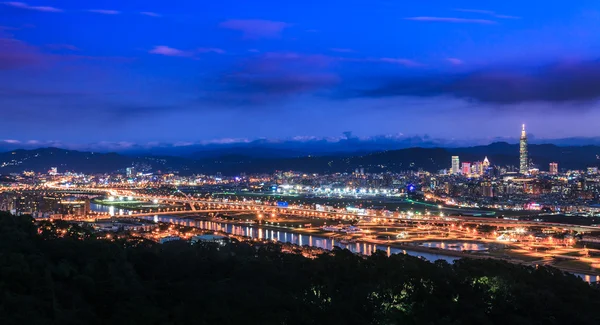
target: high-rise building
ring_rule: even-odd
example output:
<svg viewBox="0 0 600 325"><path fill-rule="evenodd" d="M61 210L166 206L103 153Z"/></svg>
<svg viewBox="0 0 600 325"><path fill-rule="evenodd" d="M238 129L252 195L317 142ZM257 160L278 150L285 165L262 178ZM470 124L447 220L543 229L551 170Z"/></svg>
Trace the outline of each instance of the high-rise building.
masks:
<svg viewBox="0 0 600 325"><path fill-rule="evenodd" d="M452 156L452 165L451 170L452 174L459 174L460 172L460 163L459 156Z"/></svg>
<svg viewBox="0 0 600 325"><path fill-rule="evenodd" d="M471 163L469 162L463 162L462 165L462 174L466 176L470 175L471 173Z"/></svg>
<svg viewBox="0 0 600 325"><path fill-rule="evenodd" d="M525 124L523 124L522 129L522 131L520 141L520 167L519 172L524 175L529 173L528 172L529 166L528 158L527 137L525 129Z"/></svg>
<svg viewBox="0 0 600 325"><path fill-rule="evenodd" d="M483 170L485 173L490 166L490 163L487 156L484 159L483 164L482 162L483 168Z"/></svg>
<svg viewBox="0 0 600 325"><path fill-rule="evenodd" d="M473 163L471 167L471 172L474 174L480 175L483 174L483 163L479 161L477 161Z"/></svg>
<svg viewBox="0 0 600 325"><path fill-rule="evenodd" d="M135 168L133 167L129 167L127 168L126 169L126 173L127 177L131 177L135 174L134 173Z"/></svg>
<svg viewBox="0 0 600 325"><path fill-rule="evenodd" d="M549 164L549 173L552 175L557 175L558 173L558 163L557 163L554 162Z"/></svg>

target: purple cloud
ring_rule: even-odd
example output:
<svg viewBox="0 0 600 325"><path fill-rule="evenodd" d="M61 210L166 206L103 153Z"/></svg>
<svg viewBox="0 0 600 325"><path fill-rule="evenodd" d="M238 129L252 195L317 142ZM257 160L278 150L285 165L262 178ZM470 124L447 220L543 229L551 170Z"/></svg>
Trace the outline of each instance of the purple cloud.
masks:
<svg viewBox="0 0 600 325"><path fill-rule="evenodd" d="M355 52L354 50L346 48L330 48L330 50L334 52L345 53L351 53Z"/></svg>
<svg viewBox="0 0 600 325"><path fill-rule="evenodd" d="M36 47L34 47L24 42L10 38L0 38L0 70L6 70L17 69L41 64L43 61L43 56Z"/></svg>
<svg viewBox="0 0 600 325"><path fill-rule="evenodd" d="M335 58L322 55L312 55L290 52L269 52L252 58L244 62L240 68L224 75L221 81L223 87L220 91L214 92L207 99L219 103L250 104L263 104L267 102L280 100L286 97L305 94L310 94L320 91L330 89L341 80L336 74L328 69L335 62Z"/></svg>
<svg viewBox="0 0 600 325"><path fill-rule="evenodd" d="M152 17L161 17L161 15L157 13L145 11L144 12L140 12L141 15Z"/></svg>
<svg viewBox="0 0 600 325"><path fill-rule="evenodd" d="M460 65L464 64L464 61L461 60L457 58L447 58L446 61L454 65Z"/></svg>
<svg viewBox="0 0 600 325"><path fill-rule="evenodd" d="M222 54L226 53L225 50L218 48L200 48L195 51L198 53L211 53Z"/></svg>
<svg viewBox="0 0 600 325"><path fill-rule="evenodd" d="M157 54L166 56L181 57L193 57L197 54L204 53L211 53L222 54L226 53L225 50L218 48L199 48L195 50L182 50L174 48L167 46L162 45L160 46L156 46L148 52L152 54Z"/></svg>
<svg viewBox="0 0 600 325"><path fill-rule="evenodd" d="M240 31L242 32L244 38L250 39L269 38L279 38L284 29L290 26L290 24L284 22L264 20L254 19L248 20L229 20L222 22L219 26L223 28Z"/></svg>
<svg viewBox="0 0 600 325"><path fill-rule="evenodd" d="M88 12L101 14L110 15L117 15L121 13L120 11L114 10L96 9L90 9L92 10L87 10Z"/></svg>
<svg viewBox="0 0 600 325"><path fill-rule="evenodd" d="M400 77L392 79L385 79L380 86L360 93L358 97L378 97L401 96L427 97L448 96L484 103L497 104L541 103L581 103L595 101L600 99L600 61L583 61L581 62L560 62L549 65L534 67L500 67L483 69L478 71L448 75L441 74L418 77ZM593 105L572 105L573 109L589 109Z"/></svg>
<svg viewBox="0 0 600 325"><path fill-rule="evenodd" d="M4 5L16 8L45 12L63 12L63 10L55 7L45 6L31 6L26 3L20 2L3 2Z"/></svg>
<svg viewBox="0 0 600 325"><path fill-rule="evenodd" d="M422 64L412 60L400 58L380 58L374 60L380 62L397 64L402 65L409 67L413 67L422 66Z"/></svg>
<svg viewBox="0 0 600 325"><path fill-rule="evenodd" d="M149 53L167 56L182 57L189 57L193 56L193 53L189 51L185 51L173 48L166 46L155 46L151 51L150 49Z"/></svg>
<svg viewBox="0 0 600 325"><path fill-rule="evenodd" d="M496 17L494 18L509 19L519 19L522 18L517 16L507 15L497 14L496 12L489 10L469 9L455 9L455 11L469 13L474 13L486 15Z"/></svg>
<svg viewBox="0 0 600 325"><path fill-rule="evenodd" d="M66 50L75 51L79 51L80 49L73 45L67 44L48 44L47 47L54 50Z"/></svg>
<svg viewBox="0 0 600 325"><path fill-rule="evenodd" d="M403 19L408 20L416 21L431 22L439 22L460 23L464 23L485 24L496 24L496 22L491 20L483 19L471 19L451 17L438 17L422 16L417 17L408 17Z"/></svg>

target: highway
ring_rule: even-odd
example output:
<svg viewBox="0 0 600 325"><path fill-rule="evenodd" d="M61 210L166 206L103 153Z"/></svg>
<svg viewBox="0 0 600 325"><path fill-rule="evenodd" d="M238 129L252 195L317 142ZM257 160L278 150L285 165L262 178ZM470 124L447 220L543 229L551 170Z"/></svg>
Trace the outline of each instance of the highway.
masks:
<svg viewBox="0 0 600 325"><path fill-rule="evenodd" d="M376 219L400 222L421 223L451 224L474 223L488 225L508 227L552 227L583 231L600 231L600 226L584 226L560 223L492 218L465 216L454 216L450 217L438 216L419 217L404 215L400 215L396 217L372 215L355 214L347 212L333 211L322 211L300 207L291 206L284 208L278 206L246 201L229 202L224 200L216 200L196 199L186 194L184 198L171 196L141 195L133 191L118 189L86 188L68 189L57 186L51 187L58 190L77 190L86 192L101 193L117 197L123 197L165 204L183 204L189 206L190 210L181 211L138 213L129 214L129 216L175 215L234 212L245 211L258 214L279 214L334 219Z"/></svg>

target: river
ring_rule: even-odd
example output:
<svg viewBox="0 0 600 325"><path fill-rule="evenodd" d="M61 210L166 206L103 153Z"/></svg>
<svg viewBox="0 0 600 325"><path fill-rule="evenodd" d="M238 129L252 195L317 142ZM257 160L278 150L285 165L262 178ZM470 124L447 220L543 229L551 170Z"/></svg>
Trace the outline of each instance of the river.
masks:
<svg viewBox="0 0 600 325"><path fill-rule="evenodd" d="M385 251L388 255L395 254L407 254L413 256L419 256L431 262L438 260L444 260L449 263L452 263L459 258L457 257L431 253L406 250L385 245L381 245L365 243L343 243L338 239L328 238L320 236L298 234L284 230L280 230L253 225L239 225L221 222L201 220L186 219L170 216L155 216L153 217L146 217L143 219L177 224L206 230L217 231L252 238L264 239L287 243L295 244L300 246L307 245L324 249L331 250L335 247L345 248L355 253L360 254L369 255L378 250ZM97 212L107 212L111 215L126 215L128 210L92 203L91 210ZM572 273L589 283L600 282L600 276L577 273ZM427 246L443 248L441 243L436 242L426 243ZM483 247L468 246L468 243L462 243L472 250L483 250Z"/></svg>
<svg viewBox="0 0 600 325"><path fill-rule="evenodd" d="M221 222L202 220L184 219L168 216L155 216L153 217L145 217L144 219L160 222L165 222L207 230L215 231L219 231L230 234L252 238L271 240L303 246L304 245L321 248L327 250L331 250L335 247L345 248L355 253L369 255L378 250L385 251L388 255L401 253L416 256L420 256L430 261L443 260L451 263L459 258L455 257L430 253L405 250L385 245L380 245L365 243L351 243L343 244L339 239L329 238L321 236L299 234L285 230L280 230L253 225L239 225Z"/></svg>

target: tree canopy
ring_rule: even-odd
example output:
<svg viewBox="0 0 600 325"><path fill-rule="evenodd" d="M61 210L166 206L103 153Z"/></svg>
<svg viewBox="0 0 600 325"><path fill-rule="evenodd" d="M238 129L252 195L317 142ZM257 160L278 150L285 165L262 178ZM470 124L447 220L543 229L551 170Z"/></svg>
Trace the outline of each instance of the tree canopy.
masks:
<svg viewBox="0 0 600 325"><path fill-rule="evenodd" d="M406 255L386 256L382 251L365 258L340 249L311 260L297 254L283 253L277 244L255 245L247 243L233 243L223 246L208 243L192 245L184 241L162 244L146 243L133 245L127 242L98 240L81 228L64 224L37 224L30 218L0 213L0 320L5 324L329 324L600 324L600 315L595 308L600 307L600 290L571 275L549 267L532 268L493 260L461 259L452 264L441 261L432 263ZM65 236L55 237L49 227L66 227Z"/></svg>

